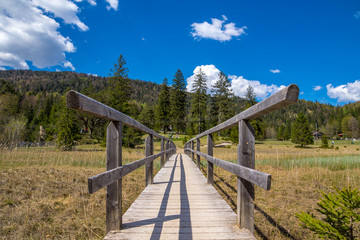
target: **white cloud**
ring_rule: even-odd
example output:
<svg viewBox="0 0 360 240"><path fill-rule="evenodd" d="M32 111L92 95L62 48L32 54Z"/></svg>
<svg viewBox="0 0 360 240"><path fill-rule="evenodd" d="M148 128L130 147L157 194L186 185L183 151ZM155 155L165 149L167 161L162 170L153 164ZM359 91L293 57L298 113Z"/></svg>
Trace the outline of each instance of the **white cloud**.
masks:
<svg viewBox="0 0 360 240"><path fill-rule="evenodd" d="M0 67L0 71L3 71L7 69L3 67Z"/></svg>
<svg viewBox="0 0 360 240"><path fill-rule="evenodd" d="M118 10L118 0L106 0L107 3L108 1L109 6L107 6L107 10L109 10L114 9L115 11Z"/></svg>
<svg viewBox="0 0 360 240"><path fill-rule="evenodd" d="M75 67L73 66L71 62L67 61L64 61L63 65L65 69L66 68L71 68L72 71L75 71Z"/></svg>
<svg viewBox="0 0 360 240"><path fill-rule="evenodd" d="M263 84L258 81L254 80L247 80L242 76L230 75L228 76L232 83L232 89L235 95L242 97L244 96L249 86L253 87L256 97L260 100L262 100L285 87L284 85L278 86L273 84L269 85ZM211 88L215 84L219 77L220 70L213 65L202 65L196 67L193 72L193 75L187 78L187 91L191 91L192 85L194 81L196 75L199 71L200 67L206 77L207 82L208 92L210 92Z"/></svg>
<svg viewBox="0 0 360 240"><path fill-rule="evenodd" d="M93 76L97 77L98 75L99 74L88 73L89 76Z"/></svg>
<svg viewBox="0 0 360 240"><path fill-rule="evenodd" d="M327 91L327 95L331 98L337 99L337 102L345 102L356 101L360 101L360 80L356 80L356 81L352 83L348 83L345 85L340 85L336 87L335 87L331 84L326 85Z"/></svg>
<svg viewBox="0 0 360 240"><path fill-rule="evenodd" d="M146 40L143 36L141 40L144 41Z"/></svg>
<svg viewBox="0 0 360 240"><path fill-rule="evenodd" d="M315 91L318 91L322 89L322 87L320 86L316 86L312 89Z"/></svg>
<svg viewBox="0 0 360 240"><path fill-rule="evenodd" d="M210 93L210 88L211 90L212 85L214 85L219 78L219 76L220 70L219 70L213 65L202 65L196 67L193 72L193 75L188 78L187 79L187 91L190 92L196 76L199 73L200 69L201 67L201 69L204 74L206 78L207 82L208 93Z"/></svg>
<svg viewBox="0 0 360 240"><path fill-rule="evenodd" d="M223 24L229 19L224 15L222 15L223 19L224 20L221 20L214 18L211 19L211 23L206 22L206 21L202 23L194 23L191 25L192 29L192 35L195 39L199 39L204 38L216 40L221 42L230 40L234 37L237 37L245 33L246 26L239 28L235 26L235 23L231 23Z"/></svg>
<svg viewBox="0 0 360 240"><path fill-rule="evenodd" d="M97 4L95 0L88 0L88 3L93 6L96 6Z"/></svg>
<svg viewBox="0 0 360 240"><path fill-rule="evenodd" d="M273 74L280 73L280 70L278 69L270 69L270 72L275 73Z"/></svg>
<svg viewBox="0 0 360 240"><path fill-rule="evenodd" d="M360 19L360 11L357 11L354 15L354 16L356 19Z"/></svg>

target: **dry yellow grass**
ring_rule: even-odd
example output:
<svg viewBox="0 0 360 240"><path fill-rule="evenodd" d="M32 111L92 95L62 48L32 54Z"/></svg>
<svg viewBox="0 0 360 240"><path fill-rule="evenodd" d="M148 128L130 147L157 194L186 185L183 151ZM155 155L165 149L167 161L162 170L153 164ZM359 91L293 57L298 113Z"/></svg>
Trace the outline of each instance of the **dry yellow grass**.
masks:
<svg viewBox="0 0 360 240"><path fill-rule="evenodd" d="M103 148L91 146L80 146L79 151L69 152L61 152L51 148L20 149L16 151L0 151L0 239L101 239L105 234L105 188L91 195L87 194L87 178L94 175L105 171L105 158L106 154ZM307 231L301 228L294 214L301 211L313 211L320 196L320 191L330 192L333 185L340 187L349 185L360 186L359 145L344 144L339 146L339 150L311 148L299 149L288 143L268 142L264 144L256 144L256 154L257 170L272 174L272 188L269 192L256 187L256 202L255 221L257 232L257 236L266 239L313 239L312 235ZM145 186L144 173L144 167L123 178L123 212L128 208ZM215 166L215 179L216 187L232 208L236 210L236 177ZM144 158L144 149L131 149L123 148L123 155L124 163ZM215 148L215 156L227 160L236 160L236 145L229 148ZM348 162L342 167L333 168L320 164L335 157L349 156ZM310 168L305 165L293 163L301 163L307 159L315 161L315 165ZM155 153L160 151L160 144L156 141L155 148ZM156 160L155 169L159 169L159 160ZM207 152L204 146L201 151ZM182 153L182 149L178 149L178 153ZM202 160L204 167L206 162Z"/></svg>

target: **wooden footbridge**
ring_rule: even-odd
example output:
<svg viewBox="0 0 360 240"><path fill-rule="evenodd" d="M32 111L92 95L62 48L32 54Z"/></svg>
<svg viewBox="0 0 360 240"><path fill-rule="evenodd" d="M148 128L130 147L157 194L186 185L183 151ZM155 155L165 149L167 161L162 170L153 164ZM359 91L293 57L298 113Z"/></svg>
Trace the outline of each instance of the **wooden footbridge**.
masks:
<svg viewBox="0 0 360 240"><path fill-rule="evenodd" d="M216 126L198 135L186 143L184 147L184 154L176 153L176 146L172 141L150 129L124 114L94 100L74 91L70 91L67 95L67 107L93 114L111 121L107 129L107 171L88 179L89 192L93 193L103 187L107 187L106 206L106 230L107 234L104 239L254 239L254 183L264 189L269 190L271 183L271 175L255 170L255 142L254 131L249 121L296 102L298 98L299 88L292 84L259 103ZM239 126L238 165L213 157L213 134L234 126ZM149 134L145 143L145 153L146 157L122 166L122 128L123 124ZM238 179L237 186L237 212L236 215L213 187L213 168L214 164L236 175ZM122 178L145 164L145 189L122 216ZM153 160L161 158L161 169L154 178L153 174ZM207 178L200 172L200 156L207 161ZM207 137L207 154L200 152L200 137ZM154 155L154 137L161 139L161 151Z"/></svg>

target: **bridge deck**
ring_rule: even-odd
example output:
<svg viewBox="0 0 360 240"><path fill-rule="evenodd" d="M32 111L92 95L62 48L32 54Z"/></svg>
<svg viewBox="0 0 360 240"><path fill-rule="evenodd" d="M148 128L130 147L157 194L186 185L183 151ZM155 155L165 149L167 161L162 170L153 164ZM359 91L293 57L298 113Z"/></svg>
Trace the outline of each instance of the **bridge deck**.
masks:
<svg viewBox="0 0 360 240"><path fill-rule="evenodd" d="M154 178L154 184L147 186L123 216L123 229L119 231L112 231L107 234L105 238L109 240L118 239L256 239L248 230L241 230L236 227L236 216L229 206L212 186L206 183L206 179L200 171L187 155L183 154L175 154L170 159Z"/></svg>

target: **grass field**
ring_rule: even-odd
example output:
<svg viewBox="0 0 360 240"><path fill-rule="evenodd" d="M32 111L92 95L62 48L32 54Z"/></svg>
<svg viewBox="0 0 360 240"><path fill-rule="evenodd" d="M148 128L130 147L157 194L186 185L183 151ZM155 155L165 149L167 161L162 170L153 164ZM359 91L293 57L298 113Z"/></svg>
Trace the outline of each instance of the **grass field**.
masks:
<svg viewBox="0 0 360 240"><path fill-rule="evenodd" d="M87 193L87 178L105 170L105 159L106 153L103 148L92 145L78 146L78 151L68 152L62 152L52 148L21 148L16 151L1 150L0 155L0 239L101 239L105 233L105 188L91 195ZM360 187L360 145L344 141L336 141L334 146L339 146L339 150L331 149L319 149L317 145L302 149L296 148L289 142L266 141L256 144L256 169L272 175L272 187L269 192L256 187L256 202L255 221L257 236L266 239L313 239L309 232L301 228L294 214L301 211L313 211L322 191L327 192L332 191L332 186L342 187L350 185L356 187ZM145 186L144 169L143 167L123 178L123 212L128 208ZM215 186L232 208L236 210L236 177L219 168L215 167ZM226 160L236 162L236 145L229 148L214 148L214 156ZM144 157L144 149L131 149L123 148L123 160L124 164ZM159 159L155 161L155 172L160 168ZM155 147L155 153L160 151L160 145L157 141ZM181 140L176 140L176 145L182 146ZM206 166L206 162L202 160L203 170ZM206 145L201 150L206 153ZM202 144L206 144L206 140L202 139Z"/></svg>

